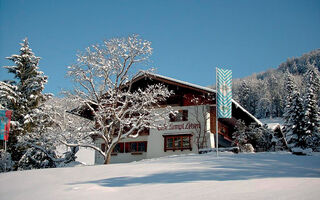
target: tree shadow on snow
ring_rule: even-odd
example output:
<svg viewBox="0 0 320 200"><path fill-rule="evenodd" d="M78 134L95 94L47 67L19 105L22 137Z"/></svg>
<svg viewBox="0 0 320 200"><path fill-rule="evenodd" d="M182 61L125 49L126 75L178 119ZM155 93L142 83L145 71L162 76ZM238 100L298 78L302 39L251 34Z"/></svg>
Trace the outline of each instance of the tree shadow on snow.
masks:
<svg viewBox="0 0 320 200"><path fill-rule="evenodd" d="M300 162L298 156L294 162L286 157L284 159L260 158L253 160L249 158L241 157L238 160L234 159L227 161L223 161L224 158L219 158L219 162L215 164L211 161L202 160L201 164L209 165L207 169L189 170L186 169L182 171L171 171L160 173L151 174L140 177L129 176L108 178L84 182L71 183L71 185L82 184L97 184L106 187L123 187L132 185L151 184L159 184L178 183L202 181L219 181L244 180L266 178L278 178L293 177L297 178L301 177L320 178L320 162L318 158L315 162L305 163L303 158ZM211 162L213 166L209 166ZM227 160L231 158L226 158Z"/></svg>

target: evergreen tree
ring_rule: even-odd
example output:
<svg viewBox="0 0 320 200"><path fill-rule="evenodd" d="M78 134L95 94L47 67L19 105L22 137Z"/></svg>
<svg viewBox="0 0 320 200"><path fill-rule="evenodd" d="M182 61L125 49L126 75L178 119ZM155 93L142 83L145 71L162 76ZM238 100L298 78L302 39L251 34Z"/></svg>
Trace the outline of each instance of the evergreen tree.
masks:
<svg viewBox="0 0 320 200"><path fill-rule="evenodd" d="M273 133L266 125L262 126L257 125L259 124L253 123L248 127L247 133L248 137L248 143L252 144L256 151L269 151L271 148L272 144L272 140L274 137Z"/></svg>
<svg viewBox="0 0 320 200"><path fill-rule="evenodd" d="M37 122L34 118L38 112L37 108L41 102L43 102L46 98L42 92L44 88L44 85L47 81L47 77L40 71L38 66L40 57L36 57L29 46L27 38L21 43L20 54L18 55L13 55L7 58L16 64L13 66L5 66L4 68L8 69L8 72L13 74L16 81L12 81L0 82L0 98L4 108L13 111L10 134L8 145L8 149L12 154L12 158L16 161L20 159L22 155L22 150L16 147L17 140L17 136L31 131Z"/></svg>
<svg viewBox="0 0 320 200"><path fill-rule="evenodd" d="M249 80L247 81L245 80L241 82L238 93L239 98L239 103L247 110L254 115L257 108L259 99L259 93L258 88L261 87L259 80L257 83L255 80Z"/></svg>
<svg viewBox="0 0 320 200"><path fill-rule="evenodd" d="M299 139L303 133L303 111L302 98L300 97L300 93L298 92L293 80L292 76L287 72L286 79L286 104L284 116L285 122L285 133L289 148L297 147Z"/></svg>
<svg viewBox="0 0 320 200"><path fill-rule="evenodd" d="M270 106L270 117L275 117L280 116L283 114L282 111L282 100L280 92L280 84L279 86L280 79L278 79L273 75L271 75L267 82L268 88L270 95L269 94Z"/></svg>
<svg viewBox="0 0 320 200"><path fill-rule="evenodd" d="M239 94L237 95L241 98L239 98L239 102L245 109L249 110L250 106L250 89L247 83L247 81L243 80L245 81L242 81L239 90L238 88Z"/></svg>
<svg viewBox="0 0 320 200"><path fill-rule="evenodd" d="M285 121L284 126L284 131L287 135L291 130L291 128L293 124L293 119L292 121L291 115L293 111L292 108L293 96L293 92L296 92L297 90L295 83L294 83L292 75L288 72L290 71L286 71L285 77L286 75L285 88L285 104L284 113L283 117Z"/></svg>
<svg viewBox="0 0 320 200"><path fill-rule="evenodd" d="M232 139L233 139L232 144L233 146L237 146L241 149L240 150L245 146L243 145L247 144L248 140L247 133L246 135L247 127L243 120L238 120L235 126L235 131L232 135Z"/></svg>
<svg viewBox="0 0 320 200"><path fill-rule="evenodd" d="M319 88L319 76L316 70L313 66L309 66L309 70L306 74L306 82L307 84L306 93L304 97L304 118L303 123L304 127L304 131L300 138L299 139L299 144L298 146L305 148L312 148L314 149L318 146L319 142L320 126L319 109L317 101L318 97L317 96L317 92Z"/></svg>

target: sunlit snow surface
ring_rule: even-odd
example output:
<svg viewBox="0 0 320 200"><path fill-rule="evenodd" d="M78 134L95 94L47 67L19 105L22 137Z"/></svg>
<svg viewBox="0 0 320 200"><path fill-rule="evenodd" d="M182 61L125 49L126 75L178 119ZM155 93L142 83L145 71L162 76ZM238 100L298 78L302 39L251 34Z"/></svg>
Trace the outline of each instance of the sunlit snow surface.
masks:
<svg viewBox="0 0 320 200"><path fill-rule="evenodd" d="M36 170L5 173L0 175L0 199L8 200L15 199L38 199L42 200L51 199L169 199L256 199L320 199L320 154L314 154L310 156L298 156L285 152L279 153L261 153L243 154L221 153L217 159L215 153L196 155L185 155L146 160L131 163L80 167Z"/></svg>

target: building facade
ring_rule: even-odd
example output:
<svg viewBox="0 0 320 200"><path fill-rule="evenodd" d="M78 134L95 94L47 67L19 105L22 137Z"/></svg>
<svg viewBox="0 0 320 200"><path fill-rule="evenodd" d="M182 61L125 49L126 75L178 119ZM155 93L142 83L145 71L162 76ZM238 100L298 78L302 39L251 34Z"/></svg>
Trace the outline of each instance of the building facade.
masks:
<svg viewBox="0 0 320 200"><path fill-rule="evenodd" d="M169 116L169 120L160 122L155 129L151 129L143 133L138 138L129 138L121 141L114 149L111 159L111 163L120 163L136 161L144 159L156 158L165 156L181 154L198 153L200 149L215 148L216 116L216 104L215 99L216 91L210 88L204 87L178 80L156 74L142 74L134 78L132 88L136 89L145 87L150 84L156 84L160 83L166 85L168 89L174 91L174 95L170 97L163 103L162 107L169 106L178 114ZM219 147L229 147L231 144L231 139L235 124L238 119L242 119L248 124L254 122L260 124L262 123L249 113L235 101L233 101L232 110L232 119L218 119L219 127L218 141ZM105 159L97 152L95 154L95 164L103 164ZM96 138L94 143L103 149L105 145L102 139Z"/></svg>

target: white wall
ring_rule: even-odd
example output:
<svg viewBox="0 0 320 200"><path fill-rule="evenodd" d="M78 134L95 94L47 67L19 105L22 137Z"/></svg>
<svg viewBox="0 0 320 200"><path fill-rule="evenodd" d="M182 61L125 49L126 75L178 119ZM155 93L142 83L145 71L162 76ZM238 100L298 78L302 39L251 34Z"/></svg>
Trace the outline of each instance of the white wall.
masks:
<svg viewBox="0 0 320 200"><path fill-rule="evenodd" d="M149 136L140 136L134 139L126 139L120 142L143 141L147 141L147 152L144 152L140 155L133 155L130 153L117 153L117 155L111 157L111 163L117 163L137 161L143 159L150 158L154 158L172 155L194 153L198 153L197 145L195 142L195 137L198 133L199 129L191 128L186 128L186 124L190 123L194 124L198 124L200 121L200 125L202 128L202 130L206 132L206 136L207 140L208 148L214 147L214 134L210 134L210 116L206 109L201 109L206 107L204 106L198 106L198 108L202 108L197 110L195 106L185 106L183 107L173 107L174 110L188 110L188 121L180 122L164 122L166 121L159 122L160 126L166 124L168 128L166 130L152 129L151 128ZM174 151L170 150L164 151L164 139L163 135L174 135L177 134L192 134L192 151L188 150L176 150ZM104 161L102 156L97 152L95 154L95 164L102 164ZM170 124L171 126L178 125L184 124L184 128L178 129L170 129ZM100 139L96 141L96 145L101 146L102 140ZM205 110L204 115L201 111Z"/></svg>

